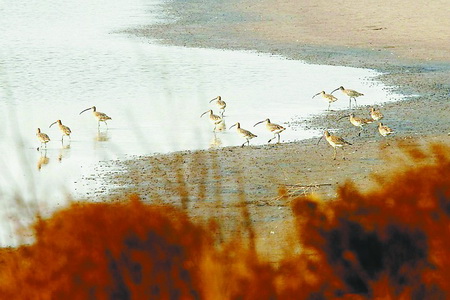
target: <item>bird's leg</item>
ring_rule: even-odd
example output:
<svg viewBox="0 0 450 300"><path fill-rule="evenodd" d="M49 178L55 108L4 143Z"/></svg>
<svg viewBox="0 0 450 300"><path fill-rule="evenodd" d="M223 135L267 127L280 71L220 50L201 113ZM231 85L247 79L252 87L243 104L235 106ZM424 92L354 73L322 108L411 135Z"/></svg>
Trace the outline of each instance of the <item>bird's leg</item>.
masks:
<svg viewBox="0 0 450 300"><path fill-rule="evenodd" d="M280 143L280 135L281 134L277 133L278 139L278 143Z"/></svg>
<svg viewBox="0 0 450 300"><path fill-rule="evenodd" d="M355 97L353 97L353 98L355 102L355 109L357 106L357 102Z"/></svg>
<svg viewBox="0 0 450 300"><path fill-rule="evenodd" d="M364 129L361 125L360 130L358 134L359 137Z"/></svg>
<svg viewBox="0 0 450 300"><path fill-rule="evenodd" d="M351 109L351 96L349 99L349 109Z"/></svg>
<svg viewBox="0 0 450 300"><path fill-rule="evenodd" d="M331 103L330 101L327 109L327 111L329 111Z"/></svg>
<svg viewBox="0 0 450 300"><path fill-rule="evenodd" d="M272 138L267 142L269 143L273 140L275 139L277 134L275 133L273 137L274 138Z"/></svg>
<svg viewBox="0 0 450 300"><path fill-rule="evenodd" d="M336 160L336 153L337 155L336 147L334 147L334 155L333 160Z"/></svg>

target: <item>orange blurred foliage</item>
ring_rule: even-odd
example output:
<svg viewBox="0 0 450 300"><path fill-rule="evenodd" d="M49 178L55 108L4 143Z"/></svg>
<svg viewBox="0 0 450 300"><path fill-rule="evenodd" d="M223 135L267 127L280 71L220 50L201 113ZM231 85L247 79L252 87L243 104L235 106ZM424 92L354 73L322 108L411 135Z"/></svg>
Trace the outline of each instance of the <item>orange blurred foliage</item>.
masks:
<svg viewBox="0 0 450 300"><path fill-rule="evenodd" d="M313 196L293 199L292 210L297 222L297 237L303 252L283 258L276 267L260 259L251 243L237 239L218 243L214 234L216 228L196 224L181 210L165 206L145 205L135 196L131 196L129 202L117 204L97 203L74 204L46 219L39 220L35 226L36 243L16 249L3 249L0 253L0 295L5 299L446 299L450 293L450 257L447 252L450 247L450 150L443 146L433 145L428 153L421 153L419 149L408 150L409 156L416 162L414 167L399 168L379 179L378 186L363 194L351 183L341 186L337 198L324 201Z"/></svg>
<svg viewBox="0 0 450 300"><path fill-rule="evenodd" d="M317 267L318 272L312 274L320 277L314 289L327 299L358 295L367 299L446 299L450 292L450 285L447 280L450 276L450 258L448 254L450 247L450 166L449 148L433 145L429 154L420 153L419 149L407 150L417 166L404 169L393 170L393 174L385 174L385 178L372 191L362 194L350 183L340 187L337 199L327 202L322 202L312 198L297 199L293 207L298 225L298 232L304 251L311 255L303 258Z"/></svg>

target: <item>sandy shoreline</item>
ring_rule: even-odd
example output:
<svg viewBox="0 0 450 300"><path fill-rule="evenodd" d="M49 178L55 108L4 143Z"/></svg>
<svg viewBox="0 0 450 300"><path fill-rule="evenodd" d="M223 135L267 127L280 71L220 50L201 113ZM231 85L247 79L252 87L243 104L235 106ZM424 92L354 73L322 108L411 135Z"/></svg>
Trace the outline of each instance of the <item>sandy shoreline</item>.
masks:
<svg viewBox="0 0 450 300"><path fill-rule="evenodd" d="M353 145L339 151L337 160L332 160L333 149L323 140L317 147L317 139L285 144L244 148L230 147L214 150L177 153L138 158L123 162L118 161L103 165L104 181L117 187L107 193L101 188L89 196L104 198L115 197L119 199L129 192L136 192L147 201L168 203L186 208L193 217L218 219L222 223L224 235L238 230L242 222L242 207L247 207L257 235L257 243L261 253L275 261L286 246L283 233L289 228L291 218L288 198L279 197L279 188L292 195L313 191L326 198L334 197L337 187L350 180L360 188L367 189L373 186L372 176L390 169L394 160L408 162L396 145L402 144L403 149L426 147L427 143L443 141L449 144L450 46L448 40L450 29L449 18L440 19L446 11L445 3L436 3L426 9L437 14L419 14L427 4L423 1L415 4L398 2L396 7L387 8L390 2L372 4L385 8L377 10L370 5L358 8L357 18L350 18L356 12L350 8L357 1L348 1L338 9L336 1L332 3L322 1L300 8L295 1L230 1L174 1L165 3L164 10L174 20L169 24L160 24L126 31L131 34L159 39L163 43L193 47L204 47L234 49L250 49L314 63L370 68L383 72L379 79L388 85L395 86L397 92L407 95L418 95L401 102L387 103L382 107L386 121L397 132L390 140L390 147L376 132L376 126L370 126L361 137L355 136L356 128L343 121L341 134L352 141ZM308 120L298 120L301 125L318 128L329 127L336 119L336 111ZM368 107L360 106L355 114L367 115ZM117 168L125 170L125 174L116 172Z"/></svg>

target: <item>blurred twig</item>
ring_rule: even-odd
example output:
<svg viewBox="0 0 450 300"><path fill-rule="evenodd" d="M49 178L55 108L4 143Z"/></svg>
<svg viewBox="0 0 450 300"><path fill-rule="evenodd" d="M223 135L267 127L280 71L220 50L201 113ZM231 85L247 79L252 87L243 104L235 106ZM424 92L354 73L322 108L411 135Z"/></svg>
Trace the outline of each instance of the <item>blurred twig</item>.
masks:
<svg viewBox="0 0 450 300"><path fill-rule="evenodd" d="M329 183L321 183L317 184L282 184L281 186L285 188L286 188L286 193L284 193L276 198L276 201L285 197L289 197L304 196L310 194L315 191L324 186L330 186L333 184Z"/></svg>

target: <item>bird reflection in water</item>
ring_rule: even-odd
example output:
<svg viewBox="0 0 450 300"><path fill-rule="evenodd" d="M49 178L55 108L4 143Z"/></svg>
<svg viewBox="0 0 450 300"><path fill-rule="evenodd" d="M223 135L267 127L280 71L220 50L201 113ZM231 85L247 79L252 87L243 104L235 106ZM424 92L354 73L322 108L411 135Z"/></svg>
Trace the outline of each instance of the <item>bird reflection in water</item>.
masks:
<svg viewBox="0 0 450 300"><path fill-rule="evenodd" d="M37 162L37 167L38 171L40 171L42 167L48 164L49 162L49 158L47 156L47 151L41 151L40 154L40 156Z"/></svg>
<svg viewBox="0 0 450 300"><path fill-rule="evenodd" d="M210 148L219 148L222 144L222 142L220 138L218 137L217 136L215 132L214 133L212 139L211 139L209 144Z"/></svg>
<svg viewBox="0 0 450 300"><path fill-rule="evenodd" d="M71 148L70 143L69 143L65 145L62 142L62 145L59 151L58 160L61 164L63 158L65 158L69 155L70 149Z"/></svg>
<svg viewBox="0 0 450 300"><path fill-rule="evenodd" d="M100 142L105 142L109 141L110 137L108 133L108 130L98 130L96 135L95 137L95 141Z"/></svg>

